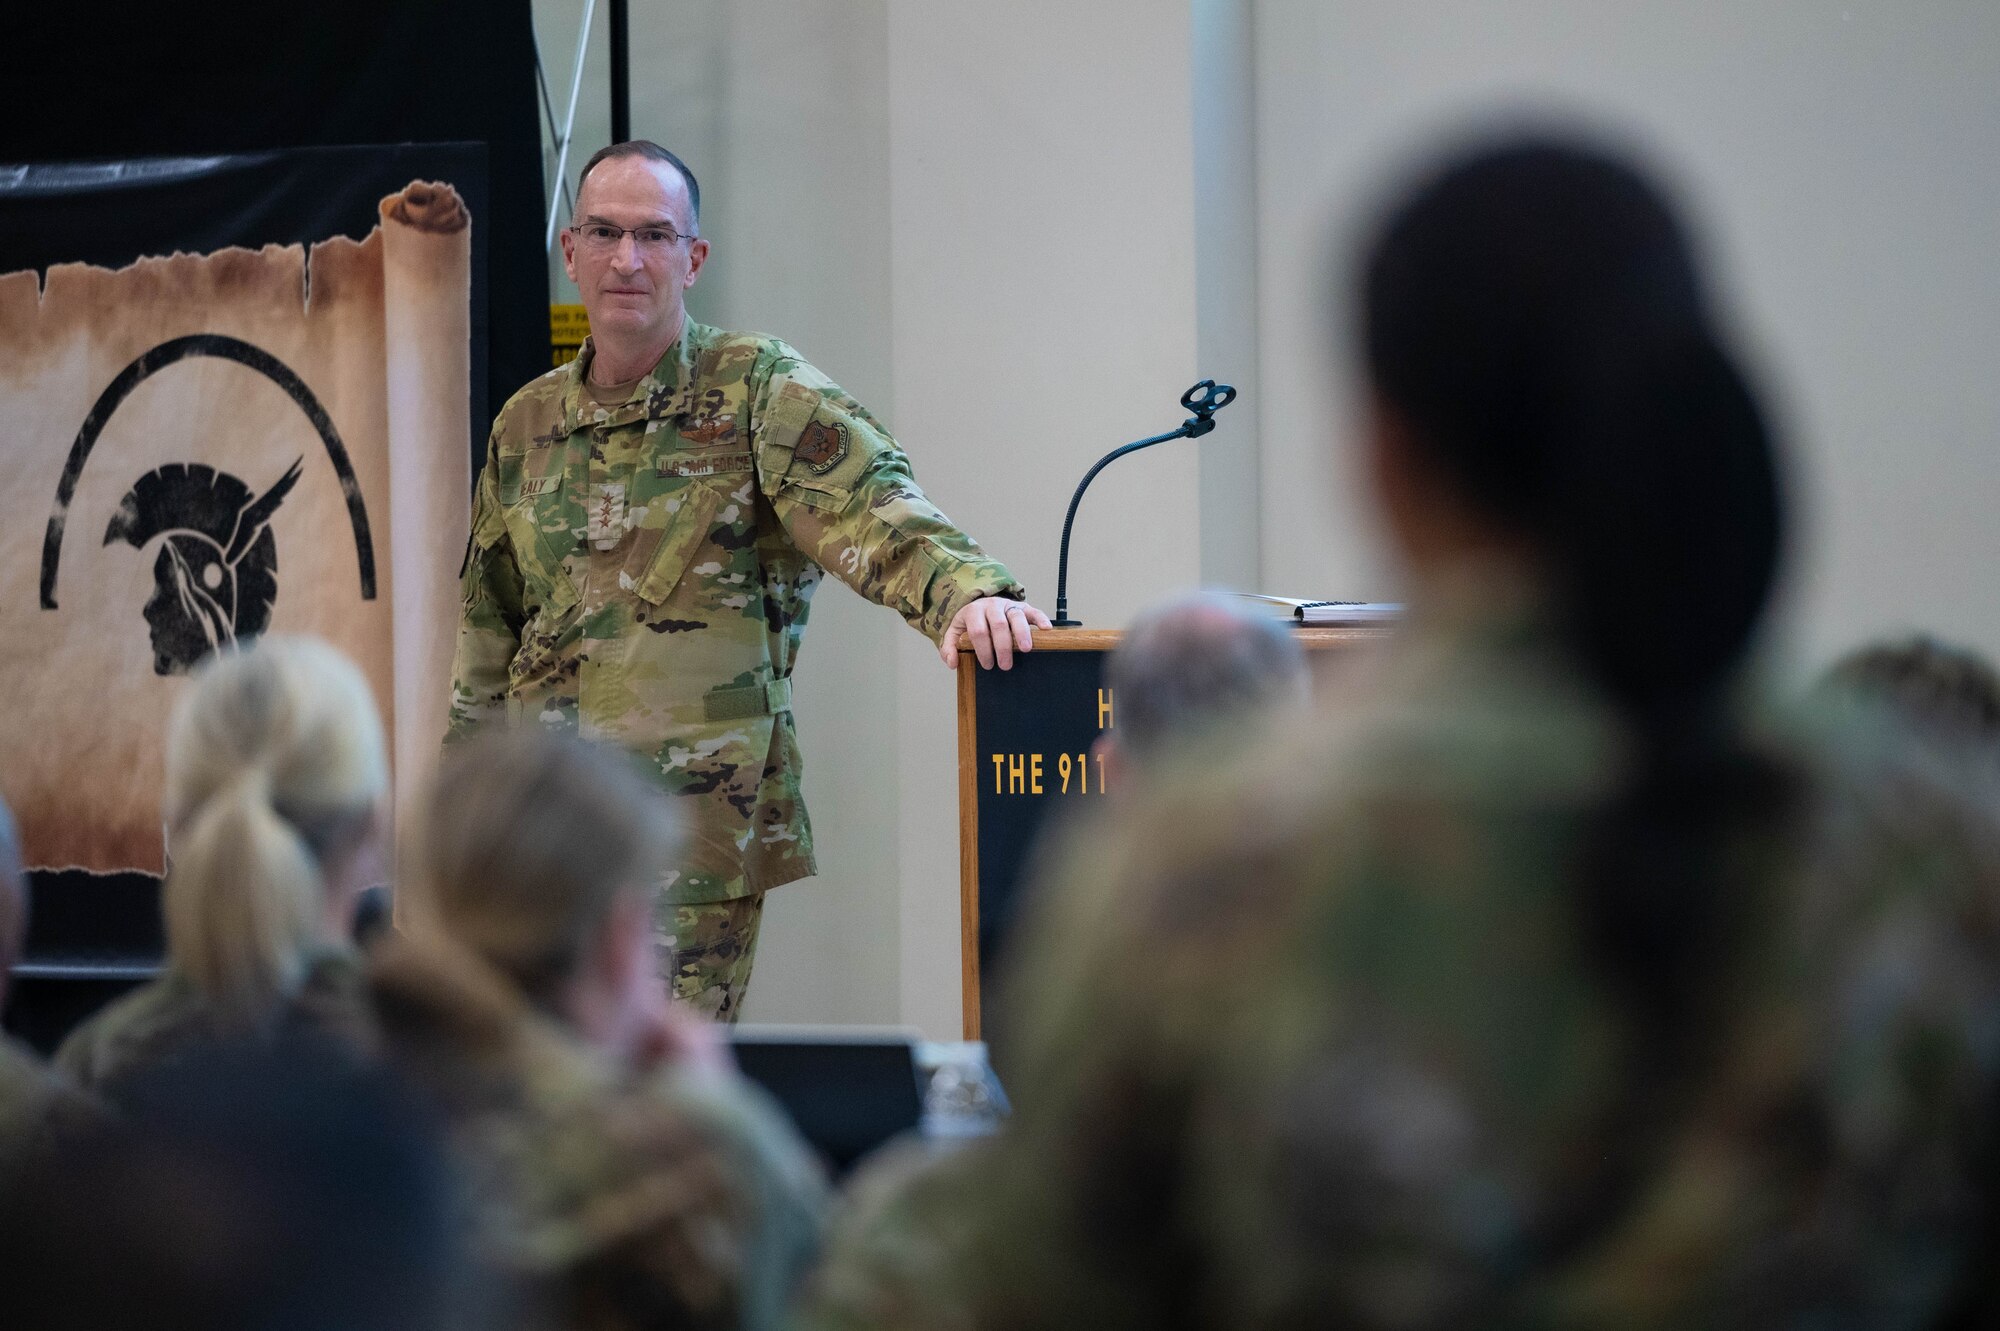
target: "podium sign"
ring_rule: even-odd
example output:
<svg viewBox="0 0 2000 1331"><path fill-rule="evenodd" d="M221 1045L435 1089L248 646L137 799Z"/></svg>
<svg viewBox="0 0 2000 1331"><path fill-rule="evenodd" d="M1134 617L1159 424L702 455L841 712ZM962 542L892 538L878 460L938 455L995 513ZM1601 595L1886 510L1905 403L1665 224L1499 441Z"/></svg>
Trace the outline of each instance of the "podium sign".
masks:
<svg viewBox="0 0 2000 1331"><path fill-rule="evenodd" d="M967 651L958 670L961 846L961 924L967 1038L978 1038L981 977L1015 910L1018 894L1045 821L1104 794L1103 774L1091 747L1098 735L1115 721L1115 704L1103 682L1105 660L1120 636L1112 630L1036 630L1034 652L1016 658L1011 671L983 670Z"/></svg>
<svg viewBox="0 0 2000 1331"><path fill-rule="evenodd" d="M1035 630L1033 652L1017 656L1011 671L981 670L969 650L963 650L958 672L961 904L964 1027L967 1039L981 1038L982 975L989 970L995 948L1007 934L1046 822L1088 810L1105 792L1103 772L1091 746L1105 729L1115 729L1117 701L1104 679L1105 660L1122 635L1114 630ZM1384 637L1384 628L1319 628L1296 630L1319 675L1326 649L1355 647Z"/></svg>

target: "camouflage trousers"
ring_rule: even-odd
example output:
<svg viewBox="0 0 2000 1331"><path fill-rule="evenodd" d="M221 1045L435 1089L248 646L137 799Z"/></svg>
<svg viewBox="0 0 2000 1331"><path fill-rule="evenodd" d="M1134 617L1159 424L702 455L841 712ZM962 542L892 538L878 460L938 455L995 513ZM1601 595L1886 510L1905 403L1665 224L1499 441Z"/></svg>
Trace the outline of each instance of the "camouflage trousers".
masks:
<svg viewBox="0 0 2000 1331"><path fill-rule="evenodd" d="M736 1024L748 985L761 921L763 895L757 894L728 901L669 907L656 928L656 943L661 969L675 999L712 1021Z"/></svg>

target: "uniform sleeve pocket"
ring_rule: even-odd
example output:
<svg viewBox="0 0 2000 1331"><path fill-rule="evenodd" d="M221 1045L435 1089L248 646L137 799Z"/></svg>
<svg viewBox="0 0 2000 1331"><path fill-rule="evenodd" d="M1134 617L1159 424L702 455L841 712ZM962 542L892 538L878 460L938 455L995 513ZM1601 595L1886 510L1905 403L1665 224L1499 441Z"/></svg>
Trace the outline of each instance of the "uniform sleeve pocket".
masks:
<svg viewBox="0 0 2000 1331"><path fill-rule="evenodd" d="M853 500L853 490L849 488L816 481L803 481L787 477L781 485L781 491L786 498L830 515L838 515L847 511Z"/></svg>
<svg viewBox="0 0 2000 1331"><path fill-rule="evenodd" d="M662 531L658 546L633 590L638 597L654 606L664 603L673 593L708 536L723 494L717 487L697 484L684 491L681 504L672 513Z"/></svg>

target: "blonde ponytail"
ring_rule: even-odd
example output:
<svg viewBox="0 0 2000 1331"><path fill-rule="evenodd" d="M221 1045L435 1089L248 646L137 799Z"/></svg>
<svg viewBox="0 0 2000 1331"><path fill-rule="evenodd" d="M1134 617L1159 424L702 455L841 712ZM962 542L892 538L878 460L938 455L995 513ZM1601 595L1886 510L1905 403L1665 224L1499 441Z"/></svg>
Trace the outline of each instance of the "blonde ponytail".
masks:
<svg viewBox="0 0 2000 1331"><path fill-rule="evenodd" d="M170 962L232 1025L262 1025L297 988L315 952L340 941L327 935L328 896L323 861L352 850L387 786L387 770L380 725L369 688L355 667L331 647L311 639L266 638L247 650L214 656L199 671L177 710L169 733L167 794L170 864L163 899Z"/></svg>

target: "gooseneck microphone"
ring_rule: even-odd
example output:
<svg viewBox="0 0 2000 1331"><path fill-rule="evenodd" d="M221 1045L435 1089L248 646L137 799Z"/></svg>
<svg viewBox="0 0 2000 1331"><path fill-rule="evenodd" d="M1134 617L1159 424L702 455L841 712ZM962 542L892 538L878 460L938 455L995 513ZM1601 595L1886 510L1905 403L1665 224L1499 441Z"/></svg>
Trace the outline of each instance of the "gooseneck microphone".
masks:
<svg viewBox="0 0 2000 1331"><path fill-rule="evenodd" d="M1195 384L1180 397L1181 405L1194 414L1175 430L1124 445L1109 452L1092 466L1080 482L1069 505L1064 521L1060 547L1056 612L1051 627L1059 628L1080 627L1082 622L1068 617L1067 568L1071 532L1077 509L1086 489L1099 472L1111 462L1132 452L1177 438L1197 438L1214 430L1213 414L1236 399L1237 391L1233 386L1216 384L1211 378Z"/></svg>

